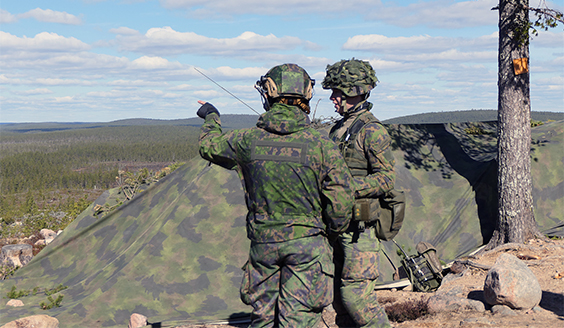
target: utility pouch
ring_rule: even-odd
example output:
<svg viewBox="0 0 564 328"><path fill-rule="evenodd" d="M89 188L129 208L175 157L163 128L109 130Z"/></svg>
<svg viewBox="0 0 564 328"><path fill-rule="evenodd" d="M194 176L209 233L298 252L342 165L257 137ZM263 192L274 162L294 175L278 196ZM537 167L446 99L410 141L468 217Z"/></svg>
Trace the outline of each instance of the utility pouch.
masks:
<svg viewBox="0 0 564 328"><path fill-rule="evenodd" d="M378 200L379 199L364 198L355 200L354 209L353 211L355 220L365 222L369 222L376 221L380 214L380 206Z"/></svg>
<svg viewBox="0 0 564 328"><path fill-rule="evenodd" d="M398 246L404 255L401 263L407 274L408 278L412 284L413 291L430 292L437 290L440 286L443 278L442 271L442 267L439 259L436 253L436 249L429 243L424 242L420 242L416 247L418 255L409 256Z"/></svg>
<svg viewBox="0 0 564 328"><path fill-rule="evenodd" d="M365 198L356 200L353 212L355 221L356 220L368 223L374 227L377 238L387 241L393 239L397 234L401 228L403 223L405 212L405 196L404 191L392 190L379 198Z"/></svg>

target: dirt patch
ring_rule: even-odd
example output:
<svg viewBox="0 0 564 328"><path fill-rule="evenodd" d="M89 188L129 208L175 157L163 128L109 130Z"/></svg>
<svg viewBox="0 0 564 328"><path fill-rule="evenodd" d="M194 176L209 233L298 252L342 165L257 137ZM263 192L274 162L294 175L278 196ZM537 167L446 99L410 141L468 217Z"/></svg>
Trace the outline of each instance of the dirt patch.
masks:
<svg viewBox="0 0 564 328"><path fill-rule="evenodd" d="M525 244L509 244L498 247L494 250L459 260L467 260L476 265L467 265L456 268L458 273L451 273L447 275L441 289L456 288L463 297L483 302L483 287L487 272L486 268L492 266L501 253L508 253L516 256L526 263L536 276L542 289L542 299L539 305L532 310L524 311L514 310L504 314L493 314L487 304L485 312L470 311L448 312L433 314L427 314L414 320L399 322L392 322L392 326L396 328L403 328L480 327L533 327L544 328L564 326L564 240L553 240L547 241L533 240ZM398 306L424 304L435 293L425 293L413 292L405 290L386 290L376 291L381 304L387 307L398 305ZM319 328L325 327L336 328L334 321L334 311L329 307L324 312ZM176 328L227 328L232 327L236 328L247 327L248 325L209 324L201 325L180 326Z"/></svg>

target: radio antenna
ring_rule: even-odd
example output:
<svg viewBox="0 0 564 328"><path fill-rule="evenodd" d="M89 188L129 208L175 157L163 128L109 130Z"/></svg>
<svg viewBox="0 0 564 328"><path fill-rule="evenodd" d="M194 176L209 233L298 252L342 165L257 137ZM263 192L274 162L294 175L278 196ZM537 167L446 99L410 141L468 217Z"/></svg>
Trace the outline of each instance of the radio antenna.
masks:
<svg viewBox="0 0 564 328"><path fill-rule="evenodd" d="M230 95L239 101L250 109L258 115L260 116L260 113L259 113L254 109L247 104L239 98L229 91L215 81L199 70L195 67L194 68L195 70L212 82L218 86Z"/></svg>

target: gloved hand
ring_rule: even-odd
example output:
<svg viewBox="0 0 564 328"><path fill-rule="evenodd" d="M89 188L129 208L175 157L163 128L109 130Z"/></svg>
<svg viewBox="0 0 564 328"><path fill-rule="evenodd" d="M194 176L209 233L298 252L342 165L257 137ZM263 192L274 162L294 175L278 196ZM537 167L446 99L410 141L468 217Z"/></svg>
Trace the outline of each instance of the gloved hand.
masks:
<svg viewBox="0 0 564 328"><path fill-rule="evenodd" d="M211 113L216 113L219 117L220 115L220 114L218 110L211 104L207 102L205 104L204 102L197 112L197 114L200 118L205 119L206 116Z"/></svg>

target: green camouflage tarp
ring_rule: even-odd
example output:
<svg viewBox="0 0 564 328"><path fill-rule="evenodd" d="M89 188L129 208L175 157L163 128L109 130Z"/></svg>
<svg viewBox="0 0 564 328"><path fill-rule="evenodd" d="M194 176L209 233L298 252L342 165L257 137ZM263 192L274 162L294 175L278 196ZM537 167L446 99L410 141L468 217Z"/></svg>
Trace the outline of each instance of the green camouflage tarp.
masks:
<svg viewBox="0 0 564 328"><path fill-rule="evenodd" d="M167 327L184 324L236 320L247 317L251 309L240 302L238 289L249 246L245 231L246 209L241 185L237 174L196 158L146 190L108 216L95 218L93 209L95 204L114 204L118 189L107 191L25 267L17 271L14 277L0 282L0 294L4 298L14 285L17 289L54 288L60 284L67 285L61 307L45 310L40 309L39 304L48 298L42 293L21 298L26 306L13 308L0 304L0 325L21 317L37 314L47 314L58 318L62 327L126 327L131 313L143 313L154 326ZM457 123L453 124L393 125L387 126L393 138L398 180L395 188L406 191L407 205L404 226L395 240L412 254L418 241L427 241L436 246L440 257L445 262L470 252L486 242L491 235L496 213L496 152L495 123ZM564 167L563 120L533 128L532 158L533 192L536 219L540 229L554 235L564 236ZM382 256L380 264L382 282L391 280L391 266ZM385 249L397 266L400 262L394 247L386 241Z"/></svg>

